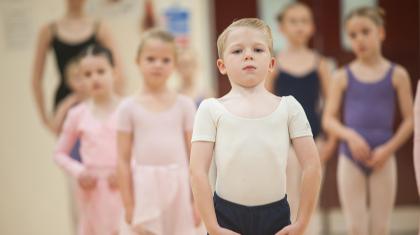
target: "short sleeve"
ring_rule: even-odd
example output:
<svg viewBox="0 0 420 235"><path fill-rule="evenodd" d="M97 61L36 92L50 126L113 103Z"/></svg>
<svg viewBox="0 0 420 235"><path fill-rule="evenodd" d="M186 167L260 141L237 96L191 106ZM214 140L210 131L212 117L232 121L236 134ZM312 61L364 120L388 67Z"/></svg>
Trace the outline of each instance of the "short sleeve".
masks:
<svg viewBox="0 0 420 235"><path fill-rule="evenodd" d="M195 116L193 131L192 138L192 142L198 141L202 141L215 142L216 136L216 127L215 122L212 116L211 109L212 105L211 104L211 100L209 99L205 99L200 105Z"/></svg>
<svg viewBox="0 0 420 235"><path fill-rule="evenodd" d="M122 101L118 108L117 113L117 130L119 131L128 132L132 132L133 130L133 121L131 109L132 107L131 103L131 99L127 99L123 101Z"/></svg>
<svg viewBox="0 0 420 235"><path fill-rule="evenodd" d="M185 97L184 107L183 120L183 127L184 131L192 131L193 129L195 113L196 113L196 107L192 99Z"/></svg>
<svg viewBox="0 0 420 235"><path fill-rule="evenodd" d="M292 139L305 136L313 136L311 129L311 127L307 118L304 110L300 103L292 96L288 96L290 97L286 97L288 102L288 125L289 135L291 139Z"/></svg>

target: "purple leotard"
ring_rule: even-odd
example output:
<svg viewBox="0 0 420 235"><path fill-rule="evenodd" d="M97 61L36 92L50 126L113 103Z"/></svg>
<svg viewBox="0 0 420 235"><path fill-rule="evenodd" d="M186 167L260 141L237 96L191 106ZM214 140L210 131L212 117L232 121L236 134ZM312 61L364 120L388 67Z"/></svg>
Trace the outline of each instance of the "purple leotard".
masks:
<svg viewBox="0 0 420 235"><path fill-rule="evenodd" d="M346 66L346 70L348 79L348 86L345 92L343 115L343 121L344 125L355 130L358 133L366 140L372 150L388 141L393 136L393 128L395 109L395 91L392 82L392 76L395 65L392 63L384 78L377 82L371 83L362 82L356 78L348 66ZM367 175L371 173L372 169L361 162L354 159L346 142L341 142L340 147L340 153L343 154L355 163Z"/></svg>

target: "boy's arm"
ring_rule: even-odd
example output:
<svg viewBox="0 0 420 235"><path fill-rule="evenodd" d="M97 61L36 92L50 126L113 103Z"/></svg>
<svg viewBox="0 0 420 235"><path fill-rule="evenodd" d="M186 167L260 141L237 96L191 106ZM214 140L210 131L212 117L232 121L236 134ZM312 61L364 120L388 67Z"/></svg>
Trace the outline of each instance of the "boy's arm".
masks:
<svg viewBox="0 0 420 235"><path fill-rule="evenodd" d="M317 148L311 135L307 137L299 137L292 140L296 155L302 168L302 177L300 194L301 196L296 221L283 229L275 235L298 234L303 234L310 220L317 202L320 189L321 180L322 174L320 161Z"/></svg>
<svg viewBox="0 0 420 235"><path fill-rule="evenodd" d="M208 177L208 174L212 159L213 155L214 142L197 141L192 143L191 151L190 164L190 169L191 181L192 189L196 205L197 206L209 234L215 234L219 227L218 223L217 223L215 211L213 203L213 192L212 192Z"/></svg>

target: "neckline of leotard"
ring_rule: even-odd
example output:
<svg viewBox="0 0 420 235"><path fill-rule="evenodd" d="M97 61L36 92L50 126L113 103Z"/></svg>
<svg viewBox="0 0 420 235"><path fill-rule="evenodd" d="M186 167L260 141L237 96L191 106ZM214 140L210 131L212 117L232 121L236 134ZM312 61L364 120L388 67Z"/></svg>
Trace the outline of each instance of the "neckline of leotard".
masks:
<svg viewBox="0 0 420 235"><path fill-rule="evenodd" d="M320 55L316 52L315 51L314 62L313 66L310 70L303 72L305 73L298 74L292 73L283 68L280 64L278 64L279 74L285 74L297 80L303 80L309 77L312 77L309 75L311 75L318 72L319 65L320 61Z"/></svg>
<svg viewBox="0 0 420 235"><path fill-rule="evenodd" d="M62 44L70 46L77 46L85 44L90 41L95 39L98 32L100 23L99 21L95 21L94 24L94 28L92 34L85 38L79 41L75 42L70 42L62 39L58 34L57 26L57 22L53 22L50 27L51 27L51 29L53 37L54 40Z"/></svg>
<svg viewBox="0 0 420 235"><path fill-rule="evenodd" d="M395 65L394 63L390 62L389 68L386 71L382 77L381 75L381 79L377 80L378 81L368 82L362 81L355 76L355 75L352 71L349 64L346 66L346 70L348 75L348 79L349 79L359 84L370 86L368 85L375 85L380 84L387 81L388 79L393 77L391 75L394 69Z"/></svg>

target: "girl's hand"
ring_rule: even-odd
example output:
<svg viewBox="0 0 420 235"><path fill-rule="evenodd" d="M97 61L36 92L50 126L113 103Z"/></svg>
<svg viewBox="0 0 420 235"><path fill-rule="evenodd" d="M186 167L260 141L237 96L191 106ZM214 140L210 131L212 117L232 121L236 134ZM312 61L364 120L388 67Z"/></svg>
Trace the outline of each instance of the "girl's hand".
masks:
<svg viewBox="0 0 420 235"><path fill-rule="evenodd" d="M322 164L325 165L328 160L331 159L331 158L335 152L337 145L337 141L334 139L330 137L328 137L323 143L320 149L320 159Z"/></svg>
<svg viewBox="0 0 420 235"><path fill-rule="evenodd" d="M87 190L91 190L96 187L97 181L97 179L92 173L85 169L80 175L78 178L78 182L82 189Z"/></svg>
<svg viewBox="0 0 420 235"><path fill-rule="evenodd" d="M362 136L356 132L352 130L350 130L349 135L347 139L347 143L350 149L350 151L353 157L357 160L364 162L368 161L371 156L371 150L368 144Z"/></svg>
<svg viewBox="0 0 420 235"><path fill-rule="evenodd" d="M380 169L382 167L392 154L392 152L388 150L388 148L384 145L380 145L382 146L379 146L373 150L371 158L367 161L367 165L376 170L376 169Z"/></svg>
<svg viewBox="0 0 420 235"><path fill-rule="evenodd" d="M118 182L117 178L116 173L111 173L108 177L107 179L109 188L113 190L117 190L118 188Z"/></svg>
<svg viewBox="0 0 420 235"><path fill-rule="evenodd" d="M130 208L125 208L125 220L128 225L131 225L133 216L133 207L128 207Z"/></svg>
<svg viewBox="0 0 420 235"><path fill-rule="evenodd" d="M303 235L304 233L304 228L296 223L289 225L285 227L281 230L274 235Z"/></svg>

